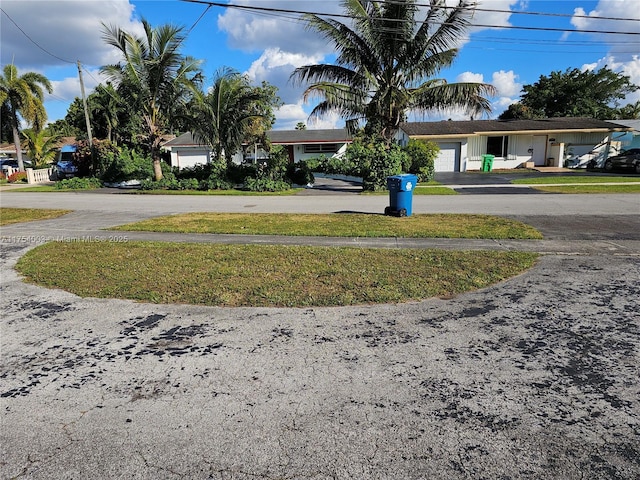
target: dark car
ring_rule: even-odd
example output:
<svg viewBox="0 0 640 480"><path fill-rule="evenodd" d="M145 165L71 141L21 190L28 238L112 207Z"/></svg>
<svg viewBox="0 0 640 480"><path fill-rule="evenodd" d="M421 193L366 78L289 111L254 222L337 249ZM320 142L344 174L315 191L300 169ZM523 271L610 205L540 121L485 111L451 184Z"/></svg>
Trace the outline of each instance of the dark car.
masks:
<svg viewBox="0 0 640 480"><path fill-rule="evenodd" d="M640 148L632 148L609 158L604 162L604 171L612 171L618 169L633 169L636 173L640 174Z"/></svg>
<svg viewBox="0 0 640 480"><path fill-rule="evenodd" d="M77 173L78 169L76 165L70 160L59 160L53 167L54 177L59 180L75 177Z"/></svg>
<svg viewBox="0 0 640 480"><path fill-rule="evenodd" d="M0 161L0 171L6 174L10 166L14 171L18 169L18 163L16 159L10 158L2 158ZM23 159L23 163L25 168L31 168L32 164L29 160Z"/></svg>

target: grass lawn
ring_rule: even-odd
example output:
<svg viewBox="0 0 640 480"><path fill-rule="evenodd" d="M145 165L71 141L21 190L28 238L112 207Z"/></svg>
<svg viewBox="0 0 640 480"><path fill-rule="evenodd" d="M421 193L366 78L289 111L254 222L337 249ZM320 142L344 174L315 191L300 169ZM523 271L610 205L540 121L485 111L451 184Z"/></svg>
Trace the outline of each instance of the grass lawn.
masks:
<svg viewBox="0 0 640 480"><path fill-rule="evenodd" d="M70 212L69 210L53 209L41 209L19 208L8 208L2 207L0 210L0 226L16 223L48 219L57 218Z"/></svg>
<svg viewBox="0 0 640 480"><path fill-rule="evenodd" d="M146 242L114 243L75 243L51 242L29 251L19 261L16 268L29 281L46 287L63 289L84 297L123 298L152 303L181 303L217 306L288 307L331 306L415 301L432 297L449 297L468 291L483 288L524 272L535 264L537 255L532 253L493 251L456 251L287 246L186 244ZM54 257L65 258L65 262L51 262Z"/></svg>
<svg viewBox="0 0 640 480"><path fill-rule="evenodd" d="M538 184L591 184L614 183L636 183L640 184L640 175L634 176L601 176L569 175L567 176L555 176L515 179L510 182L514 184L529 184L533 185Z"/></svg>
<svg viewBox="0 0 640 480"><path fill-rule="evenodd" d="M238 190L234 189L230 190L210 190L206 191L194 190L132 190L128 193L143 195L210 195L233 196L281 196L294 195L299 192L303 188L296 188L283 191L273 192L257 192L242 190Z"/></svg>
<svg viewBox="0 0 640 480"><path fill-rule="evenodd" d="M534 189L547 192L554 193L579 194L597 194L601 193L605 194L624 193L640 193L640 183L636 184L618 185L585 184L579 185L564 185L542 186L532 186Z"/></svg>
<svg viewBox="0 0 640 480"><path fill-rule="evenodd" d="M451 188L444 186L435 186L417 185L413 192L414 195L458 195L458 192L457 192Z"/></svg>
<svg viewBox="0 0 640 480"><path fill-rule="evenodd" d="M400 218L378 214L293 214L187 213L150 219L113 228L122 231L144 231L186 233L232 234L311 236L355 237L451 238L518 239L541 239L542 235L534 228L521 222L490 215L444 214L416 214L409 217Z"/></svg>
<svg viewBox="0 0 640 480"><path fill-rule="evenodd" d="M65 190L60 190L56 189L54 185L42 185L38 186L24 187L23 188L8 190L3 190L3 195L4 193L27 192L41 192L39 193L46 192L61 192Z"/></svg>

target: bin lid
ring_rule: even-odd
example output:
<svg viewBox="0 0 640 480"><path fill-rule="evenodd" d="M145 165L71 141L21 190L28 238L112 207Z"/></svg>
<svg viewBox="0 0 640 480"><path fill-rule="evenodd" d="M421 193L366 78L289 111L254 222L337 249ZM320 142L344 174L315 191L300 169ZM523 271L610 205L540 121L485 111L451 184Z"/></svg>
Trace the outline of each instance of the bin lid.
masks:
<svg viewBox="0 0 640 480"><path fill-rule="evenodd" d="M387 177L387 185L399 186L400 189L410 191L416 186L418 178L417 175L411 174L400 174Z"/></svg>

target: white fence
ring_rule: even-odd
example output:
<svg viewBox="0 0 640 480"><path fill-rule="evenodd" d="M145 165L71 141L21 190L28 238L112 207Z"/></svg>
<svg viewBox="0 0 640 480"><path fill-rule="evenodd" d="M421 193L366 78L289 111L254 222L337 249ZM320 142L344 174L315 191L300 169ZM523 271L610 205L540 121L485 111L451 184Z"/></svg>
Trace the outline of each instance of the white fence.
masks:
<svg viewBox="0 0 640 480"><path fill-rule="evenodd" d="M26 168L27 179L27 183L32 184L47 183L51 181L52 169L39 169L35 170L31 168ZM14 173L20 171L17 169L9 166L5 171L6 176L8 177Z"/></svg>
<svg viewBox="0 0 640 480"><path fill-rule="evenodd" d="M27 168L26 170L28 182L30 184L46 183L50 181L52 173L52 169L41 169L35 170L31 168Z"/></svg>

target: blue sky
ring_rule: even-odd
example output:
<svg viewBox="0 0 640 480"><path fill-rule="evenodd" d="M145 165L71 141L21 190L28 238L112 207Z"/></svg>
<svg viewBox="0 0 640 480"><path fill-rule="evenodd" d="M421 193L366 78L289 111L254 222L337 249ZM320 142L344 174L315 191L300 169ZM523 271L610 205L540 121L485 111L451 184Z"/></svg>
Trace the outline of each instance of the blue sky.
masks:
<svg viewBox="0 0 640 480"><path fill-rule="evenodd" d="M140 32L140 19L145 18L154 26L171 23L191 29L182 52L204 61L204 71L209 81L221 67L230 67L247 74L257 83L265 80L277 86L285 104L277 113L276 128L293 128L299 120L307 123L307 116L313 105L301 103L302 88L293 88L287 80L296 66L331 61L333 48L316 34L307 30L294 16L266 14L175 0L3 0L0 6L0 58L2 65L13 62L21 72L37 71L45 74L54 84L54 92L45 102L50 122L64 117L71 100L80 96L77 61L81 61L87 94L100 82L99 66L119 61L113 50L102 41L101 23L116 25L130 32ZM494 84L499 94L492 99L494 118L520 97L522 85L535 83L541 75L568 68L595 69L606 66L631 77L632 82L640 85L640 35L618 35L610 32L640 32L640 6L638 0L483 0L475 14L468 35L460 47L460 53L454 65L439 75L449 81L480 81ZM232 0L232 4L328 13L341 11L340 0ZM342 127L345 121L336 117L328 117L308 128ZM465 119L459 111L416 118L420 120ZM624 104L640 100L640 92L626 98Z"/></svg>

